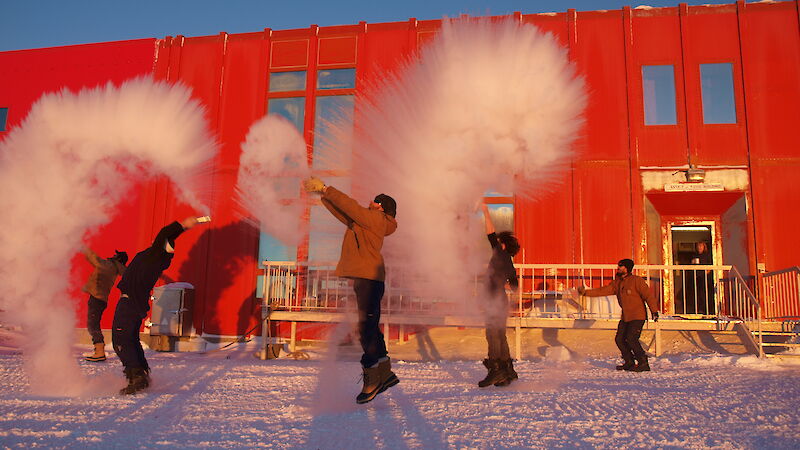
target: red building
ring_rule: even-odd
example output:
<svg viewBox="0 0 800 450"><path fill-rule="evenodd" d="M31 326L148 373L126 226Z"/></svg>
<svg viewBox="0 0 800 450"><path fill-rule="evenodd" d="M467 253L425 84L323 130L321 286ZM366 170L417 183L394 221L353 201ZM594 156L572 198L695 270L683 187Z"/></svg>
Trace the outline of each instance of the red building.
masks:
<svg viewBox="0 0 800 450"><path fill-rule="evenodd" d="M564 188L536 202L511 198L495 200L513 204L514 227L526 251L526 263L609 263L631 255L639 264L683 264L694 241L709 241L715 264L731 264L749 276L797 265L800 234L792 230L800 220L800 188L796 180L800 167L800 37L800 3L796 1L678 7L514 15L514 19L557 35L586 80L590 93L585 132L577 144L581 150L564 179ZM222 145L212 183L217 196L213 227L183 237L188 252L178 254L164 278L192 282L196 288L195 328L199 333L237 335L257 324L259 300L255 297L259 258L276 251L258 231L240 221L229 199L234 193L240 147L251 124L268 112L289 116L312 146L327 107L357 104L365 85L396 66L438 32L441 20L348 25L196 37L171 37L0 53L0 137L23 120L33 102L44 92L67 88L74 90L152 73L157 79L186 83L208 110L208 118ZM102 255L122 246L130 252L143 248L162 225L190 212L174 198L167 181L157 179L140 187L137 197L120 206L127 213L104 228L94 241ZM281 249L291 258L314 249ZM76 264L76 281L84 277L88 268ZM110 327L111 314L105 315L104 327ZM686 183L688 176L703 182Z"/></svg>

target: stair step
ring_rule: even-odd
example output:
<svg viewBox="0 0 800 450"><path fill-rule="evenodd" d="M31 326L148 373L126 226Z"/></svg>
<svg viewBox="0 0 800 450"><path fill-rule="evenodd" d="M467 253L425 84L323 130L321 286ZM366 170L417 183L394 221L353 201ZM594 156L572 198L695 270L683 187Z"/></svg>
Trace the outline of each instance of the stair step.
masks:
<svg viewBox="0 0 800 450"><path fill-rule="evenodd" d="M785 357L794 358L800 358L800 353L783 353L769 354L765 353L765 357L770 358L787 358Z"/></svg>
<svg viewBox="0 0 800 450"><path fill-rule="evenodd" d="M760 334L765 335L796 335L800 334L800 332L786 331L764 331L760 332L756 331L751 332L756 335Z"/></svg>
<svg viewBox="0 0 800 450"><path fill-rule="evenodd" d="M760 345L765 346L769 346L776 347L774 346L781 347L800 347L800 343L772 343L764 342Z"/></svg>

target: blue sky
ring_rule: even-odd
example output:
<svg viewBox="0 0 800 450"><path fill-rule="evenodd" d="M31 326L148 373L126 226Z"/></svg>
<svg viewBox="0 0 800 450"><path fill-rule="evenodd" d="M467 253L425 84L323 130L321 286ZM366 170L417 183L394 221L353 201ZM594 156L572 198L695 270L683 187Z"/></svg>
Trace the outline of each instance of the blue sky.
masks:
<svg viewBox="0 0 800 450"><path fill-rule="evenodd" d="M169 35L199 36L217 34L222 31L237 33L257 31L267 28L280 29L304 28L312 24L323 26L375 22L404 21L411 17L419 19L433 19L465 13L473 15L499 15L517 11L528 13L565 11L570 8L582 10L619 9L624 5L676 6L680 0L640 0L636 2L608 0L337 0L139 0L130 1L109 0L5 0L0 3L0 51L14 50L144 38L159 38ZM734 1L701 0L686 2L690 4L730 3Z"/></svg>

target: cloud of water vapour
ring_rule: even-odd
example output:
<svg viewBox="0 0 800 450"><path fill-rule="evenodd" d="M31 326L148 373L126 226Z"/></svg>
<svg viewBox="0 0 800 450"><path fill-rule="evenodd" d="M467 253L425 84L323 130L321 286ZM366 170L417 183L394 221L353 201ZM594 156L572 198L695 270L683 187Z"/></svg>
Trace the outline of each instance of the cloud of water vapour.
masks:
<svg viewBox="0 0 800 450"><path fill-rule="evenodd" d="M302 137L289 121L278 115L270 115L262 118L252 125L242 146L237 183L238 201L247 212L258 221L262 231L273 236L289 247L298 245L303 235L302 216L305 210L305 203L300 200L300 181L310 175L307 159L306 144Z"/></svg>
<svg viewBox="0 0 800 450"><path fill-rule="evenodd" d="M21 343L32 392L42 395L82 395L88 385L72 353L75 325L73 302L68 298L70 259L79 250L86 235L109 221L116 212L114 208L137 181L164 174L171 179L181 199L203 213L209 212L202 200L210 193L202 181L218 148L208 131L203 107L192 99L187 88L139 77L118 87L111 84L74 93L66 90L45 95L34 104L27 118L0 143L0 208L4 218L0 233L0 306L3 311L3 322L21 325L24 335Z"/></svg>
<svg viewBox="0 0 800 450"><path fill-rule="evenodd" d="M484 232L474 207L488 190L535 198L553 187L553 182L568 168L573 153L572 144L581 131L586 97L584 82L569 61L567 51L551 34L543 34L535 26L512 20L469 19L444 21L440 33L401 69L371 88L368 94L359 99L353 150L353 185L366 199L382 191L397 199L398 231L385 242L387 265L412 276L410 284L420 294L463 301L464 295L472 290L474 275L486 269L488 243L475 237Z"/></svg>

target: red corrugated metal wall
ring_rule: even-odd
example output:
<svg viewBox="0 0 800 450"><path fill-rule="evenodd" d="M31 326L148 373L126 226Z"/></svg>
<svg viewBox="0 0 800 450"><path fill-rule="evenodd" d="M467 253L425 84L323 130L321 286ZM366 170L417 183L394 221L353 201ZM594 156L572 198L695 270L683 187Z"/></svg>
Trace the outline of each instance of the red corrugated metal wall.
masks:
<svg viewBox="0 0 800 450"><path fill-rule="evenodd" d="M793 250L800 247L800 236L794 230L800 189L794 179L800 168L800 138L795 130L800 121L800 35L798 2L636 9L515 16L552 34L564 45L587 83L590 95L584 132L578 137L573 167L551 191L536 200L517 198L515 206L515 226L524 248L525 263L604 263L631 256L638 261L647 261L645 203L642 169L682 167L690 161L703 166L750 168L750 188L742 191L747 197L748 244L753 268L755 259L771 271L799 263ZM301 29L191 38L177 37L157 41L158 54L153 71L158 79L185 82L204 105L222 148L210 180L213 226L190 231L178 242L187 252L179 252L165 278L191 282L197 286L196 329L210 334L238 334L257 324L258 304L254 297L259 232L243 221L233 199L240 147L251 124L266 112L269 70L307 70L305 127L307 143L313 142L314 87L317 68L357 67L357 96L435 35L441 21L410 21L404 22ZM116 81L147 71L152 66L153 40L0 54L0 65L21 69L0 73L0 100L15 105L10 116L11 126L19 121L21 112L41 91L66 86L75 88L110 79ZM121 242L131 252L147 244L155 231L169 221L195 213L177 202L164 179L145 184L126 208L129 223L114 222L102 232L98 244L102 252ZM732 63L737 123L704 125L699 64ZM672 65L674 70L677 125L645 125L641 65ZM710 193L694 197L723 202L697 211L716 211L731 198ZM659 205L675 203L676 195L650 190ZM83 68L94 61L112 61L107 74ZM22 82L27 91L14 94L6 87ZM58 67L62 75L55 76L38 66Z"/></svg>
<svg viewBox="0 0 800 450"><path fill-rule="evenodd" d="M152 73L156 39L137 40L19 51L0 52L0 107L8 108L7 130L17 126L27 115L33 103L45 93L67 89L75 91L112 82L117 84L127 79ZM135 188L129 198L119 205L118 215L113 221L96 232L87 244L102 256L108 257L113 255L115 249L126 250L133 256L132 250L136 247L140 203L145 204L146 194ZM73 261L73 288L69 294L75 300L79 326L85 326L86 317L86 296L79 290L91 271L91 267L82 256L76 256ZM113 314L105 314L101 323L104 328L110 328ZM119 293L115 291L110 295L109 308L113 312ZM0 140L7 133L0 132Z"/></svg>

